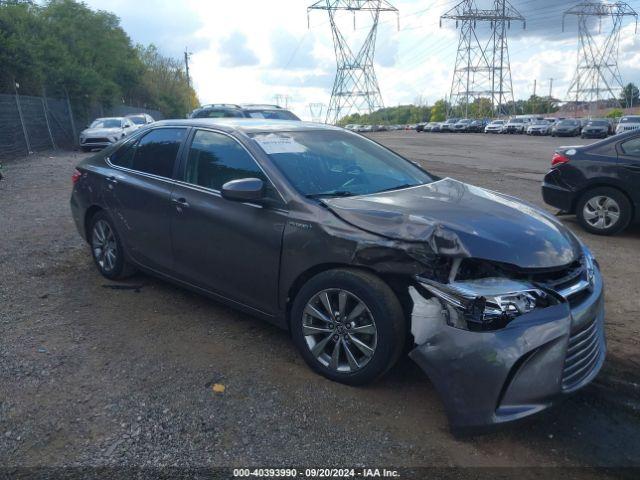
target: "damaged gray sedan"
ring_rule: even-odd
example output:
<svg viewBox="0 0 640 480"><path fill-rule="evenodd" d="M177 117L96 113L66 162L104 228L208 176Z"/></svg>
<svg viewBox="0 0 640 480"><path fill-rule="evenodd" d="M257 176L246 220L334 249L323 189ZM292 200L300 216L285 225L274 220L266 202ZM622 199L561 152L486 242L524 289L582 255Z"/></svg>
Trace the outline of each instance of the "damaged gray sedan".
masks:
<svg viewBox="0 0 640 480"><path fill-rule="evenodd" d="M202 293L286 328L311 369L330 379L355 386L374 381L390 369L407 348L441 395L452 427L484 426L519 419L540 411L593 380L605 358L603 285L598 265L587 247L553 217L512 197L436 176L367 138L339 128L299 122L238 119L161 121L78 165L70 204L79 233L88 241L97 268L107 279L122 279L139 269Z"/></svg>

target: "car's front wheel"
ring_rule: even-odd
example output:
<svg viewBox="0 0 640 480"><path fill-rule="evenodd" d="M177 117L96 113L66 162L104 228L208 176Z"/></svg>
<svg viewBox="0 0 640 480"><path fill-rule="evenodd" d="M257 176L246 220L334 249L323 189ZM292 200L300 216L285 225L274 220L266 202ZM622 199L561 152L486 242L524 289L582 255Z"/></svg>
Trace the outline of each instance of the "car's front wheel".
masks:
<svg viewBox="0 0 640 480"><path fill-rule="evenodd" d="M631 220L632 212L632 208L628 199L623 193L616 189L608 187L598 187L584 193L580 198L577 205L576 210L577 217L581 225L588 231L595 234L606 235L611 235L620 232L628 226Z"/></svg>
<svg viewBox="0 0 640 480"><path fill-rule="evenodd" d="M126 260L121 241L109 216L103 211L99 211L92 217L91 222L89 241L91 247L92 255L95 265L103 276L111 280L123 279L135 273L134 267Z"/></svg>
<svg viewBox="0 0 640 480"><path fill-rule="evenodd" d="M362 385L376 380L391 368L402 352L406 336L406 328L402 308L397 297L387 284L372 274L358 270L338 269L321 273L312 278L304 285L295 298L291 312L291 329L294 342L309 366L318 373L332 380L351 385Z"/></svg>

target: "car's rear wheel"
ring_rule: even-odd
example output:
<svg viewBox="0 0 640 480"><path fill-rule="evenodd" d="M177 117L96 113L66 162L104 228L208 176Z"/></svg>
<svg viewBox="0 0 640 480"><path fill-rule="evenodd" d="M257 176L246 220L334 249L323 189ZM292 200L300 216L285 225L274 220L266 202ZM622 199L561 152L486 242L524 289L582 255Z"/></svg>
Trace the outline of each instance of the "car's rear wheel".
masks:
<svg viewBox="0 0 640 480"><path fill-rule="evenodd" d="M116 280L125 278L135 273L135 268L126 260L121 241L111 220L105 211L99 211L92 217L91 222L89 241L91 247L92 255L95 265L103 276L111 280Z"/></svg>
<svg viewBox="0 0 640 480"><path fill-rule="evenodd" d="M295 298L291 312L291 329L294 342L309 366L318 373L332 380L351 385L365 384L380 378L396 362L403 349L406 331L402 308L394 292L379 278L369 273L351 269L339 269L321 273L311 279L304 285Z"/></svg>
<svg viewBox="0 0 640 480"><path fill-rule="evenodd" d="M581 196L576 207L576 214L581 225L588 231L595 234L606 235L611 235L619 232L625 229L630 223L632 214L632 208L628 199L623 193L616 189L608 187L599 187L588 191Z"/></svg>

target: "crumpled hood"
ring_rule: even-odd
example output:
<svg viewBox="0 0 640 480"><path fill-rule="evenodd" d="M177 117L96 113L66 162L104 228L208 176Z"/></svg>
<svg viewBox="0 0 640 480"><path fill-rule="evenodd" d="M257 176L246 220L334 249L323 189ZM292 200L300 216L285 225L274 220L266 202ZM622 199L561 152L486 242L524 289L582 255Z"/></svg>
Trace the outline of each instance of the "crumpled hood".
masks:
<svg viewBox="0 0 640 480"><path fill-rule="evenodd" d="M581 247L575 236L565 227L551 216L529 205L507 196L447 178L433 183L411 188L363 196L323 199L324 204L345 221L361 229L392 239L413 242L427 242L436 253L462 257L470 257L511 264L523 268L547 268L567 265L581 256Z"/></svg>
<svg viewBox="0 0 640 480"><path fill-rule="evenodd" d="M106 137L118 134L122 132L122 128L92 128L94 129L89 128L82 131L82 134L86 136L102 137Z"/></svg>

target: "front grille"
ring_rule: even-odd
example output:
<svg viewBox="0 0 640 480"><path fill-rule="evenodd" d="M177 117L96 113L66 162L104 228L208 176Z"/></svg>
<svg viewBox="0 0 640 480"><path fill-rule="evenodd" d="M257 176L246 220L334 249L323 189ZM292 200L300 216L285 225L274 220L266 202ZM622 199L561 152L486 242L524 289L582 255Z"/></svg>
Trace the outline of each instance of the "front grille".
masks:
<svg viewBox="0 0 640 480"><path fill-rule="evenodd" d="M566 299L571 307L573 308L581 304L591 293L591 285L584 262L584 258L582 258L562 269L550 272L543 272L529 275L528 279L533 282L541 285L556 292Z"/></svg>
<svg viewBox="0 0 640 480"><path fill-rule="evenodd" d="M635 130L640 128L640 126L623 126L621 127L622 131L630 131Z"/></svg>
<svg viewBox="0 0 640 480"><path fill-rule="evenodd" d="M107 138L100 137L97 137L93 138L87 138L85 142L86 143L110 143L109 139Z"/></svg>
<svg viewBox="0 0 640 480"><path fill-rule="evenodd" d="M580 386L591 373L599 361L601 354L601 330L597 319L593 319L590 323L570 335L562 378L562 389L565 391L570 391Z"/></svg>

